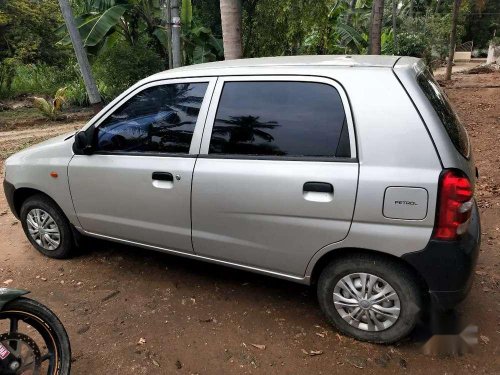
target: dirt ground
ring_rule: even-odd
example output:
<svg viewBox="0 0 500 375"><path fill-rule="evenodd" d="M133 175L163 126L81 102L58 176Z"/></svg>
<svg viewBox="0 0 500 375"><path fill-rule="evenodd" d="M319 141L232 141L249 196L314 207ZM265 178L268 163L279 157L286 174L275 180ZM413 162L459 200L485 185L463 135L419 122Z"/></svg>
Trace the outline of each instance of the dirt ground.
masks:
<svg viewBox="0 0 500 375"><path fill-rule="evenodd" d="M452 67L452 72L454 73L463 71L476 66L479 64L482 64L486 62L486 59L473 59L470 61L461 61L455 62L453 66ZM444 75L446 71L446 66L440 66L434 70L434 74L437 76L442 75Z"/></svg>
<svg viewBox="0 0 500 375"><path fill-rule="evenodd" d="M374 345L359 342L341 335L329 326L320 312L313 290L303 286L254 274L101 241L91 241L80 255L71 260L57 261L40 256L28 243L19 224L8 210L4 196L0 193L0 286L6 279L14 279L9 286L32 290L32 296L53 309L64 323L70 336L73 352L73 374L221 374L225 373L288 374L372 373L450 374L463 373L500 374L500 138L500 73L478 75L455 74L452 82L445 88L470 132L480 177L476 192L482 216L482 246L473 289L459 309L465 323L479 326L479 342L473 353L457 357L436 357L422 354L418 329L409 340L393 346ZM23 127L17 131L0 128L0 148L2 159L12 152L51 136L68 131L82 124L54 125L37 123L36 127ZM304 353L312 350L321 351L321 355L311 356ZM266 345L259 349L251 344Z"/></svg>

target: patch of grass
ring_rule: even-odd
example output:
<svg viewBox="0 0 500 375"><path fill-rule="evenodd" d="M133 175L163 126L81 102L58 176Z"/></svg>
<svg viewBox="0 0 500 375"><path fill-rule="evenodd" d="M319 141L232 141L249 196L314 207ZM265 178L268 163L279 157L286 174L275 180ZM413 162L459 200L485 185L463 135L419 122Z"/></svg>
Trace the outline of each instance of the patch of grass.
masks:
<svg viewBox="0 0 500 375"><path fill-rule="evenodd" d="M0 132L25 129L32 129L35 127L47 127L60 125L65 123L70 124L76 122L81 122L88 121L94 114L92 110L84 108L77 108L74 107L70 108L64 109L60 119L56 121L52 121L48 119L36 108L21 108L0 112Z"/></svg>
<svg viewBox="0 0 500 375"><path fill-rule="evenodd" d="M37 118L44 118L40 113L40 111L35 108L21 107L23 108L19 108L0 112L0 125L3 124L3 121L18 120L23 120Z"/></svg>
<svg viewBox="0 0 500 375"><path fill-rule="evenodd" d="M16 97L20 95L27 95L31 94L44 95L51 95L61 87L65 87L65 83L70 82L78 78L76 71L72 65L68 64L65 69L54 66L47 65L42 63L43 64L36 64L18 65L16 68L14 77L10 91L8 94L9 97Z"/></svg>
<svg viewBox="0 0 500 375"><path fill-rule="evenodd" d="M29 108L23 107L17 109L9 110L0 112L0 132L5 131L13 130L24 125L27 125L37 123L41 121L47 121L37 108Z"/></svg>

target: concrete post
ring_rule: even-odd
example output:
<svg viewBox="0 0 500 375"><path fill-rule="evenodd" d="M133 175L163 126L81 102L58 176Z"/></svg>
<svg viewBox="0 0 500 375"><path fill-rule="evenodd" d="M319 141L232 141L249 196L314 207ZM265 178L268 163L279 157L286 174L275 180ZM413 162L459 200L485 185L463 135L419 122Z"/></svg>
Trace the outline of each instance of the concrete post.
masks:
<svg viewBox="0 0 500 375"><path fill-rule="evenodd" d="M180 21L178 0L171 0L171 8L172 40L172 62L173 68L180 67L181 65L181 47L180 43L181 27Z"/></svg>

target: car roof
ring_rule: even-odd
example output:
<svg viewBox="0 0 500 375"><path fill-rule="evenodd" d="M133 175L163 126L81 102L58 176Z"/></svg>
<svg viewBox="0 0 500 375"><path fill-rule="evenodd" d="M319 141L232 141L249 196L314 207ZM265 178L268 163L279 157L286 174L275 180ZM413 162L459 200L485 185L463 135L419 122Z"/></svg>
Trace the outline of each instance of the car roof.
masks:
<svg viewBox="0 0 500 375"><path fill-rule="evenodd" d="M199 64L177 68L176 71L185 70L226 68L237 67L288 66L314 66L318 65L325 66L357 66L380 67L393 67L400 56L376 55L301 55L299 56L287 56L269 57L229 60Z"/></svg>
<svg viewBox="0 0 500 375"><path fill-rule="evenodd" d="M157 79L178 74L181 76L189 75L200 76L205 72L208 74L213 74L215 69L216 74L220 74L217 70L227 69L236 68L234 69L257 68L290 67L349 67L370 67L393 68L400 58L400 56L379 55L303 55L299 56L285 56L256 58L229 60L198 64L181 67L161 72L149 77L149 79ZM229 72L220 72L226 74Z"/></svg>

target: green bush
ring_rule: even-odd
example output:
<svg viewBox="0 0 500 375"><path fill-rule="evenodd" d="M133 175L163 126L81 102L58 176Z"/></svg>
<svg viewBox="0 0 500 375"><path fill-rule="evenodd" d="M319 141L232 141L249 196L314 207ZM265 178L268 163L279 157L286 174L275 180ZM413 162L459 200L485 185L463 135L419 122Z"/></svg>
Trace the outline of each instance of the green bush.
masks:
<svg viewBox="0 0 500 375"><path fill-rule="evenodd" d="M495 46L500 46L500 36L496 36L494 37L490 40L488 45L491 44L493 44Z"/></svg>
<svg viewBox="0 0 500 375"><path fill-rule="evenodd" d="M67 85L66 94L66 99L68 103L79 106L85 106L89 104L89 102L85 87L83 80L81 78L74 81Z"/></svg>
<svg viewBox="0 0 500 375"><path fill-rule="evenodd" d="M397 34L397 48L394 48L394 35L392 30L387 30L382 33L381 43L382 41L382 54L390 54L402 56L410 56L422 58L428 63L432 60L429 52L430 48L420 33L402 32Z"/></svg>
<svg viewBox="0 0 500 375"><path fill-rule="evenodd" d="M114 98L139 80L157 72L164 70L166 64L152 48L140 43L132 47L125 43L116 43L111 47L102 52L97 58L94 65L96 79L102 83L107 89L109 98Z"/></svg>
<svg viewBox="0 0 500 375"><path fill-rule="evenodd" d="M6 94L12 97L28 94L51 95L61 87L66 85L77 78L77 73L71 63L64 68L42 64L30 64L24 65L22 64L15 66L12 83Z"/></svg>
<svg viewBox="0 0 500 375"><path fill-rule="evenodd" d="M5 58L0 63L0 96L8 96L12 88L12 84L15 73L16 68L15 59L11 58Z"/></svg>
<svg viewBox="0 0 500 375"><path fill-rule="evenodd" d="M71 47L58 44L59 37L55 30L64 22L57 0L36 1L32 0L0 0L0 65L3 59L14 58L18 64L34 64L45 63L52 66L56 65L62 67L73 53Z"/></svg>
<svg viewBox="0 0 500 375"><path fill-rule="evenodd" d="M401 54L411 53L412 56L423 57L428 63L432 60L439 60L444 61L449 51L449 41L451 25L451 13L441 14L435 14L428 12L425 16L412 18L410 17L404 19L398 32L398 41L401 40L400 46L397 52ZM463 14L461 13L459 21L457 25L457 41L460 41L464 31L463 22L461 21Z"/></svg>
<svg viewBox="0 0 500 375"><path fill-rule="evenodd" d="M398 38L398 46L395 52L396 55L408 56L421 57L425 57L427 46L425 42L420 35L416 34L406 33L402 33L397 36Z"/></svg>
<svg viewBox="0 0 500 375"><path fill-rule="evenodd" d="M67 87L66 96L68 104L84 106L89 104L84 84L78 66L75 61L71 60L63 68L42 63L38 64L2 64L0 72L0 83L4 83L0 90L1 97L14 97L22 95L34 95L49 96L62 87ZM107 49L94 60L93 71L101 97L106 102L111 100L139 80L164 69L164 62L153 50L144 45L139 45L132 47L125 43L116 43L115 45Z"/></svg>
<svg viewBox="0 0 500 375"><path fill-rule="evenodd" d="M68 103L81 107L90 105L85 86L82 78L78 78L67 85L66 95L66 99ZM103 82L98 80L97 82L98 90L104 103L108 102L114 98L110 93L109 89Z"/></svg>

